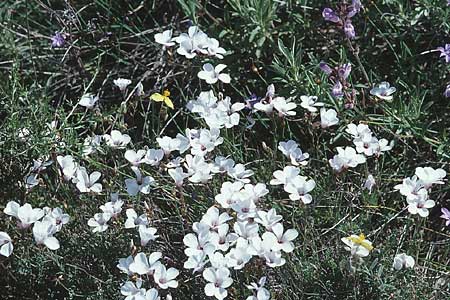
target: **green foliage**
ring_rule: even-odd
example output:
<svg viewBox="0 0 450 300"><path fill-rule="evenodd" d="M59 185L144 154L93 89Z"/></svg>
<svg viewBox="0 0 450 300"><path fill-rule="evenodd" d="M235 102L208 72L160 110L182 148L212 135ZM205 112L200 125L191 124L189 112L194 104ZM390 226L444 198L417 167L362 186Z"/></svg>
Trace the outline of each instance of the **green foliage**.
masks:
<svg viewBox="0 0 450 300"><path fill-rule="evenodd" d="M40 185L28 193L22 182L35 158L46 157L54 160L59 154L71 154L90 170L101 171L105 189L112 192L123 188L123 179L133 176L121 152L109 149L85 158L82 154L84 138L118 129L131 135L134 149L154 146L159 135L173 135L186 129L205 125L183 110L185 104L210 87L198 81L196 75L201 66L200 60L186 61L172 49L166 52L154 43L153 35L171 27L177 33L186 31L191 20L219 42L230 54L223 59L233 83L219 90L236 101L243 101L252 93L263 96L269 83L275 83L277 95L291 97L299 104L301 95L314 95L339 112L340 126L327 132L317 127L317 120L299 114L289 122L254 114L255 127L246 130L247 120L242 115L240 126L221 132L225 140L219 151L255 170L255 181L268 183L274 172L288 163L277 150L278 142L294 138L311 157L310 164L302 169L302 174L316 180L313 204L306 206L286 200L286 194L274 187L262 206L276 208L288 225L300 231L296 249L282 268L268 270L261 267L237 272L230 299L244 299L250 294L244 285L266 274L269 278L268 287L274 299L449 299L449 232L439 217L440 207L449 207L449 187L446 183L431 194L438 204L427 219L414 218L403 211L406 201L392 188L406 176L412 176L416 166L442 167L448 171L450 154L450 103L442 94L449 79L450 68L435 52L423 53L449 42L450 10L444 0L398 0L364 1L365 8L353 19L358 39L349 45L339 28L322 20L321 10L337 1L292 0L165 1L7 1L0 2L0 23L3 31L0 37L0 209L14 199L37 206L61 206L72 218L60 236L61 249L53 252L35 245L30 231L22 232L4 214L0 214L0 230L11 233L15 248L13 256L7 259L0 256L1 299L120 299L120 286L126 278L116 267L118 260L139 249L137 234L123 229L124 218L115 221L105 234L92 234L86 222L109 197L108 192L96 197L83 195L62 180L55 164L42 174ZM144 213L147 205L161 236L160 240L145 251L159 250L165 254L165 263L181 270L184 259L182 237L213 203L224 178L215 179L206 186L187 186L182 192L175 191L170 177L155 170L150 173L161 184L152 194L126 200L128 206ZM350 144L344 133L346 123L366 122L377 134L395 142L392 152L337 177L327 164L338 146ZM349 81L358 91L354 110L345 110L343 102L330 97L331 84L317 66L322 59L335 67L351 61L353 68ZM169 88L176 108L172 112L148 99L125 101L111 81L118 77L126 77L143 84L147 94ZM352 272L341 238L350 234L366 233L375 246L374 252ZM205 299L202 280L185 271L179 279L180 287L172 293L175 299ZM398 89L392 102L374 102L368 93L369 87L382 81L388 81ZM394 254L404 251L414 257L418 267L398 273L391 268ZM100 93L100 108L92 113L74 106L85 92ZM57 30L67 34L67 46L61 49L50 48L50 38ZM360 189L369 173L375 176L378 185L371 194ZM26 142L17 135L22 128L30 129ZM59 124L57 131L50 130L48 124L55 119Z"/></svg>

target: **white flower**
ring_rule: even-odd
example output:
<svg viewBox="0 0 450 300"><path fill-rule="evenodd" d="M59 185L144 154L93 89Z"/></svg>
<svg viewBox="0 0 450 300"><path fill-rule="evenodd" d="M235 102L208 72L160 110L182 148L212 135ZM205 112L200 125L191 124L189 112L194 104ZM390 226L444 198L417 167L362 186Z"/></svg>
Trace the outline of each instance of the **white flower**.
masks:
<svg viewBox="0 0 450 300"><path fill-rule="evenodd" d="M229 208L234 203L239 200L240 200L240 192L244 185L245 184L239 181L238 181L233 183L229 182L225 182L223 183L219 194L215 196L215 200L224 208Z"/></svg>
<svg viewBox="0 0 450 300"><path fill-rule="evenodd" d="M402 195L407 197L407 200L413 200L418 198L419 191L421 191L424 187L422 181L418 179L418 178L415 174L414 176L410 178L408 177L403 179L402 183L395 186L394 185L394 189L399 190L399 191Z"/></svg>
<svg viewBox="0 0 450 300"><path fill-rule="evenodd" d="M216 39L212 38L208 38L207 43L207 45L208 55L218 57L216 58L223 59L223 54L226 54L226 50L224 48L220 47L219 46L219 41Z"/></svg>
<svg viewBox="0 0 450 300"><path fill-rule="evenodd" d="M231 79L229 75L227 74L219 73L224 70L227 66L223 64L218 64L215 68L212 64L208 63L203 65L203 70L198 72L198 77L203 80L204 80L209 84L214 84L218 81L220 80L224 83L230 83Z"/></svg>
<svg viewBox="0 0 450 300"><path fill-rule="evenodd" d="M122 78L118 78L113 81L116 86L121 90L119 91L124 91L127 87L127 86L131 84L131 80Z"/></svg>
<svg viewBox="0 0 450 300"><path fill-rule="evenodd" d="M251 180L247 178L254 175L254 172L251 170L246 170L244 165L242 164L236 164L234 167L228 170L228 176L238 181L244 182L245 183L249 183L250 181Z"/></svg>
<svg viewBox="0 0 450 300"><path fill-rule="evenodd" d="M147 227L144 225L140 225L139 228L139 234L141 242L141 246L144 247L148 244L149 241L153 241L160 236L156 235L157 229L152 227Z"/></svg>
<svg viewBox="0 0 450 300"><path fill-rule="evenodd" d="M260 199L269 193L269 191L264 183L258 183L255 185L249 184L245 184L244 189L240 191L241 200L244 199L249 199L256 203L258 203Z"/></svg>
<svg viewBox="0 0 450 300"><path fill-rule="evenodd" d="M203 253L198 253L198 254L190 256L188 258L184 263L183 267L186 269L193 269L193 273L199 272L199 271L203 270L204 267L206 263L205 261L206 255Z"/></svg>
<svg viewBox="0 0 450 300"><path fill-rule="evenodd" d="M25 229L29 227L34 223L39 220L43 217L45 213L42 209L38 208L33 209L31 205L27 203L22 206L14 201L9 201L3 211L6 214L14 217L18 219L17 224L19 228Z"/></svg>
<svg viewBox="0 0 450 300"><path fill-rule="evenodd" d="M175 182L175 184L177 187L181 187L185 178L189 177L189 174L184 172L183 169L184 168L178 167L177 168L168 170L168 173L172 178Z"/></svg>
<svg viewBox="0 0 450 300"><path fill-rule="evenodd" d="M60 166L63 175L65 179L66 180L70 180L77 176L76 175L76 174L78 167L76 163L71 155L68 155L64 156L57 156L57 161Z"/></svg>
<svg viewBox="0 0 450 300"><path fill-rule="evenodd" d="M421 181L425 188L429 188L430 187L434 184L444 184L443 180L446 176L446 171L440 168L436 170L430 167L417 167L415 173L417 176Z"/></svg>
<svg viewBox="0 0 450 300"><path fill-rule="evenodd" d="M96 102L99 100L98 96L88 93L88 94L83 95L78 103L78 105L91 109L95 106Z"/></svg>
<svg viewBox="0 0 450 300"><path fill-rule="evenodd" d="M350 167L355 167L360 164L364 163L367 159L361 154L357 154L355 149L351 147L346 147L345 149L341 147L337 147L338 154L333 157L333 159L330 159L329 162L330 166L337 172L340 172Z"/></svg>
<svg viewBox="0 0 450 300"><path fill-rule="evenodd" d="M249 296L246 300L270 300L270 293L264 286L266 282L266 278L265 276L260 278L260 279L257 284L253 282L249 285L247 285L247 288L253 291L254 295L253 296Z"/></svg>
<svg viewBox="0 0 450 300"><path fill-rule="evenodd" d="M31 133L29 129L25 128L20 128L18 131L18 135L17 133L19 139L21 140L19 141L25 142L27 140Z"/></svg>
<svg viewBox="0 0 450 300"><path fill-rule="evenodd" d="M235 163L233 159L229 158L226 158L222 156L218 156L214 159L214 163L211 170L214 173L225 173L227 172L234 167Z"/></svg>
<svg viewBox="0 0 450 300"><path fill-rule="evenodd" d="M368 126L368 125L361 123L357 125L353 124L355 123L351 123L347 125L347 127L346 132L350 134L354 139L361 138L366 135L372 135L372 133Z"/></svg>
<svg viewBox="0 0 450 300"><path fill-rule="evenodd" d="M143 253L139 251L134 258L133 262L130 264L129 269L132 272L141 275L150 274L154 274L154 272L161 264L159 261L163 255L159 252L155 252L151 253L148 257Z"/></svg>
<svg viewBox="0 0 450 300"><path fill-rule="evenodd" d="M84 166L77 169L77 181L76 186L81 193L87 193L91 192L96 193L100 193L102 190L102 184L100 183L96 183L100 178L101 177L101 173L97 171L92 172L89 176Z"/></svg>
<svg viewBox="0 0 450 300"><path fill-rule="evenodd" d="M83 156L87 156L91 154L96 152L100 147L102 138L102 136L98 135L94 135L92 136L86 137L83 143L83 149L82 147Z"/></svg>
<svg viewBox="0 0 450 300"><path fill-rule="evenodd" d="M363 187L369 191L369 195L371 193L373 188L376 184L375 178L374 178L372 174L369 174L365 182Z"/></svg>
<svg viewBox="0 0 450 300"><path fill-rule="evenodd" d="M163 45L164 46L169 47L175 45L172 38L172 30L170 29L168 30L163 31L165 32L155 34L154 37L155 42Z"/></svg>
<svg viewBox="0 0 450 300"><path fill-rule="evenodd" d="M280 142L278 146L278 149L287 157L291 159L291 163L296 166L303 165L307 165L308 161L306 160L310 157L308 153L303 153L296 142L292 140L288 140L287 142Z"/></svg>
<svg viewBox="0 0 450 300"><path fill-rule="evenodd" d="M163 265L159 265L155 270L154 275L153 273L154 279L155 281L161 289L176 288L178 287L178 282L174 279L179 275L179 271L178 270L174 268L170 268L166 270L166 267Z"/></svg>
<svg viewBox="0 0 450 300"><path fill-rule="evenodd" d="M308 181L306 177L297 175L293 178L284 186L284 190L290 194L290 199L295 201L296 200L302 200L304 204L308 204L312 202L312 196L308 193L315 188L316 184L314 180L310 179Z"/></svg>
<svg viewBox="0 0 450 300"><path fill-rule="evenodd" d="M155 167L159 165L164 156L164 151L161 149L148 149L144 160L145 163Z"/></svg>
<svg viewBox="0 0 450 300"><path fill-rule="evenodd" d="M320 107L324 105L325 104L321 102L317 102L318 97L316 96L302 96L300 97L301 101L301 104L299 105L310 112L317 112L317 107Z"/></svg>
<svg viewBox="0 0 450 300"><path fill-rule="evenodd" d="M341 238L342 242L346 244L345 250L350 251L352 256L355 256L359 258L365 257L369 255L371 250L373 249L372 242L371 242L365 238L364 234L360 234L359 236L357 235L352 235L348 237Z"/></svg>
<svg viewBox="0 0 450 300"><path fill-rule="evenodd" d="M188 34L184 33L177 37L172 40L177 42L181 46L177 49L177 53L184 56L189 59L193 58L199 53L204 54L208 54L207 46L208 42L208 36L203 32L196 26L191 26L188 30Z"/></svg>
<svg viewBox="0 0 450 300"><path fill-rule="evenodd" d="M34 223L33 230L33 234L36 244L39 245L43 244L48 248L51 250L56 250L60 248L60 246L59 241L52 235L56 233L57 229L51 222L45 221L37 221Z"/></svg>
<svg viewBox="0 0 450 300"><path fill-rule="evenodd" d="M329 109L321 108L320 111L321 127L323 128L327 128L331 126L335 125L339 123L339 119L337 117L337 112L333 109Z"/></svg>
<svg viewBox="0 0 450 300"><path fill-rule="evenodd" d="M419 214L419 216L423 217L427 217L429 214L428 208L429 209L435 206L435 201L429 199L428 197L428 193L426 189L422 189L420 190L419 190L416 198L412 199L407 199L408 205L408 211L412 214Z"/></svg>
<svg viewBox="0 0 450 300"><path fill-rule="evenodd" d="M128 258L121 258L119 259L119 263L117 264L117 268L119 269L124 273L130 276L131 276L135 273L129 270L129 266L133 263L133 257L131 256L126 257Z"/></svg>
<svg viewBox="0 0 450 300"><path fill-rule="evenodd" d="M200 233L198 236L196 234L190 233L184 236L183 242L188 248L185 249L184 252L187 256L199 255L203 254L208 255L212 254L216 249L216 248L212 242L210 233L208 231Z"/></svg>
<svg viewBox="0 0 450 300"><path fill-rule="evenodd" d="M7 257L8 257L12 254L13 250L13 246L12 241L10 237L6 232L0 231L0 255Z"/></svg>
<svg viewBox="0 0 450 300"><path fill-rule="evenodd" d="M43 219L43 221L48 221L52 223L57 229L59 232L62 228L62 226L68 223L70 219L70 217L68 214L64 213L62 209L58 207L53 209L52 210L51 208Z"/></svg>
<svg viewBox="0 0 450 300"><path fill-rule="evenodd" d="M216 269L211 267L203 270L203 275L204 279L208 282L205 287L205 294L210 297L213 296L220 300L221 300L227 297L228 293L226 289L233 283L233 279L230 276L230 271L226 268L220 268Z"/></svg>
<svg viewBox="0 0 450 300"><path fill-rule="evenodd" d="M88 220L88 226L93 227L92 232L103 232L107 230L109 226L107 223L111 218L112 216L109 212L106 212L102 213L96 213L93 217Z"/></svg>
<svg viewBox="0 0 450 300"><path fill-rule="evenodd" d="M393 266L395 270L400 270L403 268L413 268L415 264L414 258L413 257L408 255L405 253L400 253L402 254L398 254L394 257Z"/></svg>
<svg viewBox="0 0 450 300"><path fill-rule="evenodd" d="M160 298L158 292L155 288L153 288L146 291L145 300L160 300ZM172 299L171 298L170 293L168 296L167 294L166 300Z"/></svg>
<svg viewBox="0 0 450 300"><path fill-rule="evenodd" d="M277 97L273 99L272 104L273 102L274 109L278 111L280 117L289 116L293 116L297 114L294 110L297 106L294 102L290 102L288 98L287 100L283 97Z"/></svg>
<svg viewBox="0 0 450 300"><path fill-rule="evenodd" d="M129 161L133 166L138 166L142 163L145 162L144 156L147 154L146 150L138 150L137 152L133 150L127 150L124 155L125 159Z"/></svg>
<svg viewBox="0 0 450 300"><path fill-rule="evenodd" d="M256 236L258 236L259 226L257 223L251 223L247 221L243 221L239 220L238 221L234 223L233 228L236 234L238 234L241 238L246 239L250 239Z"/></svg>
<svg viewBox="0 0 450 300"><path fill-rule="evenodd" d="M390 87L390 86L389 82L381 82L381 83L370 90L370 94L375 96L383 100L391 101L393 98L392 94L395 93L396 89L395 87Z"/></svg>
<svg viewBox="0 0 450 300"><path fill-rule="evenodd" d="M170 137L166 136L161 137L163 138L156 138L157 142L158 142L159 146L164 152L167 156L172 152L180 149L180 142L178 139L174 139Z"/></svg>
<svg viewBox="0 0 450 300"><path fill-rule="evenodd" d="M272 232L265 232L262 237L265 241L267 239L271 244L271 249L274 251L279 251L281 250L287 253L294 251L294 245L292 241L298 236L298 232L294 229L289 229L285 232L282 224L277 222L272 228Z"/></svg>
<svg viewBox="0 0 450 300"><path fill-rule="evenodd" d="M111 217L116 217L121 213L124 202L118 198L118 193L111 193L111 201L106 203L105 204L100 206L100 208L103 212L108 213L109 213L113 216Z"/></svg>
<svg viewBox="0 0 450 300"><path fill-rule="evenodd" d="M121 286L121 294L127 297L123 300L145 300L145 296L146 292L145 288L141 288L142 284L142 281L139 277L136 281L136 284L131 281L124 282L126 283Z"/></svg>
<svg viewBox="0 0 450 300"><path fill-rule="evenodd" d="M220 130L217 128L213 128L209 130L207 129L201 129L198 137L192 138L190 143L192 147L191 150L191 154L194 155L205 156L208 152L212 152L215 148L217 146L223 143L223 139L220 135Z"/></svg>
<svg viewBox="0 0 450 300"><path fill-rule="evenodd" d="M229 251L226 255L227 261L227 267L234 268L235 270L239 270L244 268L247 263L249 262L252 257L252 256L248 251L248 242L246 239L238 238L237 241L236 246Z"/></svg>
<svg viewBox="0 0 450 300"><path fill-rule="evenodd" d="M149 222L146 215L144 214L138 216L135 210L130 208L126 210L127 219L125 223L125 228L129 229L130 228L135 228L136 226L143 225L147 225L150 223Z"/></svg>
<svg viewBox="0 0 450 300"><path fill-rule="evenodd" d="M220 214L219 209L213 206L207 210L206 214L204 214L201 220L202 223L208 226L209 229L213 231L217 231L220 227L221 226L233 218L227 214L229 213L224 212Z"/></svg>
<svg viewBox="0 0 450 300"><path fill-rule="evenodd" d="M263 226L268 231L272 231L273 226L280 222L281 221L283 217L281 215L277 215L276 212L275 208L273 208L268 211L267 212L262 210L257 212L257 218L255 218L255 221Z"/></svg>
<svg viewBox="0 0 450 300"><path fill-rule="evenodd" d="M24 178L25 183L25 187L28 189L31 189L39 184L39 177L38 179L39 174L37 173L32 173Z"/></svg>
<svg viewBox="0 0 450 300"><path fill-rule="evenodd" d="M249 198L247 199L242 199L239 201L237 201L231 205L232 209L237 213L237 216L239 220L246 220L250 218L254 218L256 214L256 206L253 200Z"/></svg>
<svg viewBox="0 0 450 300"><path fill-rule="evenodd" d="M276 177L270 181L271 186L272 185L286 185L294 178L300 173L300 169L296 167L290 166L286 166L282 171L280 170L275 171L272 176Z"/></svg>
<svg viewBox="0 0 450 300"><path fill-rule="evenodd" d="M136 178L129 178L125 179L125 183L127 191L127 192L130 196L134 196L138 194L140 192L144 194L149 194L151 187L155 182L154 178L150 176L142 176L142 174L138 167L132 166L131 168L135 174Z"/></svg>
<svg viewBox="0 0 450 300"><path fill-rule="evenodd" d="M125 148L125 146L129 144L131 140L131 137L127 134L123 134L119 131L117 130L113 130L112 129L111 134L104 134L103 137L106 142L106 144L112 148L121 149Z"/></svg>
<svg viewBox="0 0 450 300"><path fill-rule="evenodd" d="M269 101L262 100L262 101L255 103L253 107L255 110L264 112L269 115L273 112L274 106L274 105L273 101L267 102Z"/></svg>

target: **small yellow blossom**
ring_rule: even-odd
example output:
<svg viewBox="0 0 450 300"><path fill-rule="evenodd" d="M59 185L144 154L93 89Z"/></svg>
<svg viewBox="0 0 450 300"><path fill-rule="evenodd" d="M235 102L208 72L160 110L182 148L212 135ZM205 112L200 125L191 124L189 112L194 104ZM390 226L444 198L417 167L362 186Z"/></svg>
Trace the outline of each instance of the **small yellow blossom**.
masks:
<svg viewBox="0 0 450 300"><path fill-rule="evenodd" d="M374 247L372 246L370 242L367 241L364 234L362 233L357 237L353 236L347 237L348 239L354 243L363 247L369 251L373 250Z"/></svg>
<svg viewBox="0 0 450 300"><path fill-rule="evenodd" d="M152 94L150 97L153 101L160 102L164 102L166 106L172 109L174 109L174 107L173 103L169 97L170 96L170 92L169 90L165 90L164 89L163 94L157 93Z"/></svg>

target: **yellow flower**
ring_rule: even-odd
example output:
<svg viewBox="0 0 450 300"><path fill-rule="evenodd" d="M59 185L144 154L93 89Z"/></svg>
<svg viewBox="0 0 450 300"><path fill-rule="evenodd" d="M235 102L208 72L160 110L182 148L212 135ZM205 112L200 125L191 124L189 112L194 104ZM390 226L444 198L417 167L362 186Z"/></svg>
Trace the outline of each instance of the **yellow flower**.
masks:
<svg viewBox="0 0 450 300"><path fill-rule="evenodd" d="M174 109L174 107L173 103L169 97L170 96L170 92L169 90L165 90L164 89L163 94L155 93L150 96L150 99L157 102L164 102L166 106L172 109Z"/></svg>
<svg viewBox="0 0 450 300"><path fill-rule="evenodd" d="M363 247L369 251L373 250L374 247L372 246L370 242L368 242L365 238L365 236L362 232L358 237L352 236L348 237L348 239L354 243Z"/></svg>

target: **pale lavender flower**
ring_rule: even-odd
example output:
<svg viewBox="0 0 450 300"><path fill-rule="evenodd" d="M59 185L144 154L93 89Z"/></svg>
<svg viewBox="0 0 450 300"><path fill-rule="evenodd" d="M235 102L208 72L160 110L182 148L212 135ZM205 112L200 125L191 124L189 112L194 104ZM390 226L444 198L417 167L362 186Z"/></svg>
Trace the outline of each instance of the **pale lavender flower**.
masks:
<svg viewBox="0 0 450 300"><path fill-rule="evenodd" d="M323 18L327 21L334 22L334 23L338 23L340 20L340 19L336 13L330 8L325 8L322 13Z"/></svg>
<svg viewBox="0 0 450 300"><path fill-rule="evenodd" d="M341 83L342 82L338 82L340 81L336 82L332 89L332 96L336 98L340 98L343 97L343 87Z"/></svg>
<svg viewBox="0 0 450 300"><path fill-rule="evenodd" d="M450 226L450 211L446 208L441 208L442 215L440 217L446 220L445 226Z"/></svg>
<svg viewBox="0 0 450 300"><path fill-rule="evenodd" d="M350 63L347 63L339 67L338 74L341 79L346 80L350 74L352 68Z"/></svg>
<svg viewBox="0 0 450 300"><path fill-rule="evenodd" d="M329 67L327 63L323 61L322 60L319 64L320 69L325 73L328 75L329 75L334 71L330 68L332 67Z"/></svg>
<svg viewBox="0 0 450 300"><path fill-rule="evenodd" d="M350 18L354 16L358 13L359 13L362 6L360 0L353 0L352 3L349 8L349 13L348 11L347 17Z"/></svg>
<svg viewBox="0 0 450 300"><path fill-rule="evenodd" d="M57 32L55 32L55 33L51 38L51 46L54 48L58 48L62 47L65 43L65 41L64 37L61 33Z"/></svg>
<svg viewBox="0 0 450 300"><path fill-rule="evenodd" d="M438 47L437 50L441 52L441 53L440 57L444 57L446 63L450 63L450 44L447 44L443 47Z"/></svg>
<svg viewBox="0 0 450 300"><path fill-rule="evenodd" d="M448 84L444 93L444 96L448 98L450 98L450 83L449 86Z"/></svg>
<svg viewBox="0 0 450 300"><path fill-rule="evenodd" d="M345 22L344 27L344 31L346 35L349 39L354 39L356 36L355 30L353 25L352 24L350 19L349 19Z"/></svg>

